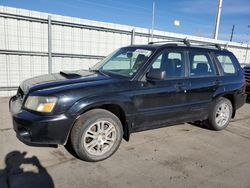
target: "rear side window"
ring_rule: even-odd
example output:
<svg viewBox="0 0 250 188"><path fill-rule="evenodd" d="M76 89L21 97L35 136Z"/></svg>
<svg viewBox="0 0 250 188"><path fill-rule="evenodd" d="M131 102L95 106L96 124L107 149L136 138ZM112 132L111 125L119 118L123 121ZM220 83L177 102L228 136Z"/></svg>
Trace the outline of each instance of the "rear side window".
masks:
<svg viewBox="0 0 250 188"><path fill-rule="evenodd" d="M208 76L212 76L216 74L215 71L213 64L211 61L210 57L209 57L208 53L191 52L189 53L190 67L190 75L191 77Z"/></svg>
<svg viewBox="0 0 250 188"><path fill-rule="evenodd" d="M236 70L232 60L230 57L231 56L225 55L216 55L217 60L219 61L223 70L225 74L235 74L236 72Z"/></svg>

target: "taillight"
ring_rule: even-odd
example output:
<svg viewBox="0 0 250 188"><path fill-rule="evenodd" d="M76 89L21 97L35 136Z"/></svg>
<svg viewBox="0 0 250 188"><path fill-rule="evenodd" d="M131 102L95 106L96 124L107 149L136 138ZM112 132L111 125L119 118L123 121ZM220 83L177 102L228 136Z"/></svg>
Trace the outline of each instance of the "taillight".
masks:
<svg viewBox="0 0 250 188"><path fill-rule="evenodd" d="M244 80L243 92L246 93L246 91L247 83L245 79Z"/></svg>

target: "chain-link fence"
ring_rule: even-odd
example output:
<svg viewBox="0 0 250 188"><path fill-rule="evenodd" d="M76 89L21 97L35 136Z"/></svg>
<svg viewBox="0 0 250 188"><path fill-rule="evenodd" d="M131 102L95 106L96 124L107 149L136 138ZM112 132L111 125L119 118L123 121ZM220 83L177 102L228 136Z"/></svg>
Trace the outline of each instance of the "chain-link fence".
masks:
<svg viewBox="0 0 250 188"><path fill-rule="evenodd" d="M63 70L68 70L87 69L114 50L122 46L126 46L132 44L147 44L151 39L150 29L140 28L130 26L100 22L57 15L49 15L44 13L0 6L0 96L7 96L12 95L23 80L37 75L57 72ZM241 63L250 63L250 55L248 46L244 44L235 43L224 41L216 41L212 39L166 32L160 31L154 31L154 41L189 38L189 40L207 43L218 43L227 46L227 48L235 53Z"/></svg>

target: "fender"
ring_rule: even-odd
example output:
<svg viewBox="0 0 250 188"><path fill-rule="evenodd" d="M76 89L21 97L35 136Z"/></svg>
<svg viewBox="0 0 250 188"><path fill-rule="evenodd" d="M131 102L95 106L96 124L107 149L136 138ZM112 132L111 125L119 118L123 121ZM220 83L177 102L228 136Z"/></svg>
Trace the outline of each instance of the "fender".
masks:
<svg viewBox="0 0 250 188"><path fill-rule="evenodd" d="M116 105L120 107L123 110L125 117L126 122L125 125L123 123L124 133L124 139L129 142L129 138L132 131L132 126L134 121L134 117L135 116L131 115L135 113L135 108L133 103L131 99L128 97L124 95L120 94L110 95L112 94L106 94L108 95L96 96L82 99L74 103L74 105L70 108L68 112L69 114L73 114L77 116L79 116L85 112L93 108L96 108L105 105Z"/></svg>
<svg viewBox="0 0 250 188"><path fill-rule="evenodd" d="M239 103L238 98L243 98L238 96L240 95L244 95L243 86L239 89L239 83L234 83L236 84L231 84L229 88L229 85L226 85L222 87L219 87L213 95L212 100L213 101L217 98L225 96L232 102L233 107L233 111L232 118L234 118L236 113L236 109L238 108L236 104L238 104ZM212 103L211 103L209 108L211 108ZM242 101L241 103L243 103Z"/></svg>
<svg viewBox="0 0 250 188"><path fill-rule="evenodd" d="M224 95L226 90L225 86L221 87L220 87L213 93L212 100L213 101L215 99Z"/></svg>
<svg viewBox="0 0 250 188"><path fill-rule="evenodd" d="M236 82L232 82L228 84L224 84L219 87L214 93L212 97L213 101L216 98L227 95L232 95L234 99L235 98L237 94L244 93L243 89L244 85L243 87L243 81L242 83Z"/></svg>
<svg viewBox="0 0 250 188"><path fill-rule="evenodd" d="M110 94L99 96L95 96L82 99L81 99L74 103L72 107L69 109L68 113L70 114L79 115L88 110L95 107L101 106L107 104L112 104L117 105L121 107L127 116L128 115L133 114L135 110L134 105L131 99L128 97L121 94L112 94L108 93Z"/></svg>

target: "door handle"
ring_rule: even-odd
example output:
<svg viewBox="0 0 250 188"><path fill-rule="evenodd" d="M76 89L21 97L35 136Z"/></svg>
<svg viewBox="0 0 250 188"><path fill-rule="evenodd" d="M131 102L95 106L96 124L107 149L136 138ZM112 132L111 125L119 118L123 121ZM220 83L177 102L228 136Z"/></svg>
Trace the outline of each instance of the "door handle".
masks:
<svg viewBox="0 0 250 188"><path fill-rule="evenodd" d="M187 88L186 84L179 82L181 83L177 83L175 86L175 87L177 91L181 91L182 89L186 94L188 87Z"/></svg>

